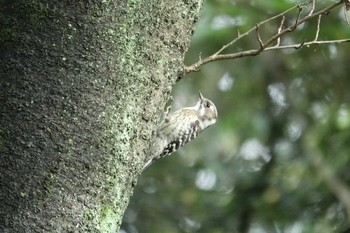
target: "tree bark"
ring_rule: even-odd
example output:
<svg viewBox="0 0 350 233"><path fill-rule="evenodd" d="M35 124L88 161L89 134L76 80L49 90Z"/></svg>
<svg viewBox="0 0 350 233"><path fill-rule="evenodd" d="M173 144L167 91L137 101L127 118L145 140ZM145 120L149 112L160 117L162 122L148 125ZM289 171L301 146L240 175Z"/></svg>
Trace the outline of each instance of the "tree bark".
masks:
<svg viewBox="0 0 350 233"><path fill-rule="evenodd" d="M153 131L177 77L183 73L183 58L189 44L189 40L201 9L202 0L176 1L109 1L95 0L83 1L21 0L15 1L5 0L0 2L0 170L0 232L117 232L133 189L133 183L141 172Z"/></svg>

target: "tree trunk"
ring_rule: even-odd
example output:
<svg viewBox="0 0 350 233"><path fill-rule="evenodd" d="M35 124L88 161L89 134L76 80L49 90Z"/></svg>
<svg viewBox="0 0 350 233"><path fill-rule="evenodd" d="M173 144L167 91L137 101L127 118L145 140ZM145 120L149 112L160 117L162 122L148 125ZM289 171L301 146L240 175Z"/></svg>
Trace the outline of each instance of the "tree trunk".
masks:
<svg viewBox="0 0 350 233"><path fill-rule="evenodd" d="M104 1L100 0L78 1L21 0L15 1L5 0L0 2L0 151L0 232L117 232L133 188L133 182L137 179L148 151L148 147L154 129L176 79L182 72L182 63L201 5L201 0L177 1Z"/></svg>

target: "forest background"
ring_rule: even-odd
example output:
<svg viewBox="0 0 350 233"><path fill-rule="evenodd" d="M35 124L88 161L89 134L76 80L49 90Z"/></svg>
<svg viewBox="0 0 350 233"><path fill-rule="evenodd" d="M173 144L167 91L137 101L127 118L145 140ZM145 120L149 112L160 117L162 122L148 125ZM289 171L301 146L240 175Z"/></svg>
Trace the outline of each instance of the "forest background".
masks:
<svg viewBox="0 0 350 233"><path fill-rule="evenodd" d="M212 233L235 232L289 232L293 233L310 232L324 233L345 231L350 224L350 129L350 48L348 43L315 45L306 46L301 43L313 41L318 32L318 41L350 38L350 29L343 5L322 16L320 24L317 17L298 26L295 30L283 36L279 45L303 45L286 49L267 51L255 56L211 62L200 67L199 72L189 72L173 89L173 110L194 105L198 98L198 90L215 103L219 113L219 121L195 140L171 156L159 161L142 173L127 210L120 232L136 233L159 232L208 232ZM224 45L261 22L301 3L293 0L267 1L263 0L248 1L242 0L230 1L207 0L185 60L187 66L207 57L219 50ZM276 33L280 27L282 16L259 27L259 32L254 31L227 49L225 53L239 52L259 48L259 37L264 41ZM298 7L285 14L285 24L292 25L298 17ZM315 11L325 8L335 1L317 1ZM313 7L309 4L303 7L300 18L307 15Z"/></svg>

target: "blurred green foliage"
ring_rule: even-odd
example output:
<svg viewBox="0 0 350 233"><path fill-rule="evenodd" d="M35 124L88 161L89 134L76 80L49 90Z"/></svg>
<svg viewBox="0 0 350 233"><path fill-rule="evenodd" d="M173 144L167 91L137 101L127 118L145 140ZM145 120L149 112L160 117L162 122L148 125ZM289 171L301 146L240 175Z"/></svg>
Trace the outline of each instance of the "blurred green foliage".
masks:
<svg viewBox="0 0 350 233"><path fill-rule="evenodd" d="M173 109L195 105L198 89L216 104L219 114L219 121L173 155L159 161L142 173L119 232L136 233L176 233L183 232L220 233L229 232L250 233L263 232L318 233L343 232L349 225L349 217L346 211L346 204L337 193L338 183L332 183L335 179L350 190L350 74L350 48L348 44L303 47L299 49L293 49L265 52L255 57L213 62L203 66L199 72L190 74L175 86ZM207 0L196 32L184 64L189 65L198 60L199 56L206 57L219 49L237 35L237 30L244 32L263 20L282 12L300 2L295 0L266 1L262 0ZM319 39L324 40L350 38L350 26L346 24L343 7L338 8L323 16ZM285 36L281 43L298 43L314 39L317 23L316 19L302 25L296 31ZM254 34L236 44L226 52L249 50L260 46ZM264 40L278 29L280 21L276 20L261 28L261 35ZM334 1L317 1L317 10ZM295 18L297 11L287 14L287 21ZM326 180L328 172L332 179ZM314 162L321 160L321 165Z"/></svg>

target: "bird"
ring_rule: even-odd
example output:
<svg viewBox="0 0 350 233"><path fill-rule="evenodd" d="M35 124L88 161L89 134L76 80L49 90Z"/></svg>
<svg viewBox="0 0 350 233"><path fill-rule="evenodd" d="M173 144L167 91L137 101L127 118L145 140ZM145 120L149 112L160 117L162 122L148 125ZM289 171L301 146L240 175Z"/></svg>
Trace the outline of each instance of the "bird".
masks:
<svg viewBox="0 0 350 233"><path fill-rule="evenodd" d="M191 140L197 137L197 135L210 126L216 123L218 117L218 113L215 105L213 102L206 98L199 92L199 99L195 105L196 106L182 108L172 113L170 113L171 108L169 106L164 113L164 117L158 126L154 137L150 145L150 155L144 165L143 169L145 169L156 161L171 154Z"/></svg>

